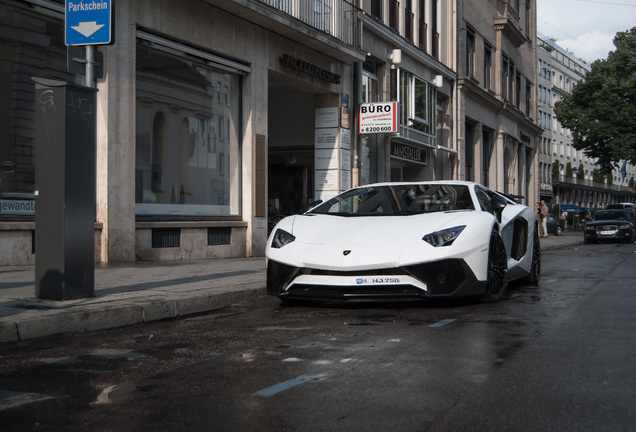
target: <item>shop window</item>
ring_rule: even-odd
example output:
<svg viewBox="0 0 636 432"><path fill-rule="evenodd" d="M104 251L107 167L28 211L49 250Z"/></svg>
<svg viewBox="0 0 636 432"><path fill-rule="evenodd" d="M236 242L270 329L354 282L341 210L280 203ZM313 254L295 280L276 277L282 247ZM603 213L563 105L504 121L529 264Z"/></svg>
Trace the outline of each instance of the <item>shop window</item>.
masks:
<svg viewBox="0 0 636 432"><path fill-rule="evenodd" d="M366 184L373 183L378 181L378 171L380 170L378 156L378 135L374 134L363 134L361 138L360 161L361 183ZM362 77L362 103L378 102L378 81L375 75L376 65L366 62Z"/></svg>
<svg viewBox="0 0 636 432"><path fill-rule="evenodd" d="M175 218L239 216L240 181L239 128L239 75L215 69L209 62L191 55L179 55L146 43L140 39L137 48L136 203L136 215L146 217Z"/></svg>
<svg viewBox="0 0 636 432"><path fill-rule="evenodd" d="M53 2L44 2L37 11L30 2L1 1L0 26L2 33L0 40L0 92L2 99L0 116L0 220L33 220L35 216L35 164L36 150L35 135L36 123L35 84L31 78L35 76L74 83L75 77L67 73L67 51L64 34L64 6Z"/></svg>

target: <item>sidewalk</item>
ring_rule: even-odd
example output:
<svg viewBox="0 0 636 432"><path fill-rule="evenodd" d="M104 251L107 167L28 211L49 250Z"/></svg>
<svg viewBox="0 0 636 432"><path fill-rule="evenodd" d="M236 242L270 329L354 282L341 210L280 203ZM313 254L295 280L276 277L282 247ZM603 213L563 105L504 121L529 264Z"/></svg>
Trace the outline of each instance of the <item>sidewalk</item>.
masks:
<svg viewBox="0 0 636 432"><path fill-rule="evenodd" d="M254 299L265 295L265 258L225 259L192 262L140 263L113 264L95 267L95 297L83 299L63 301L40 300L35 298L35 266L9 267L0 267L0 343L13 342L62 333L91 331L184 316L216 310L241 301ZM551 236L541 239L541 250L546 250L582 244L582 232L566 231L561 237Z"/></svg>

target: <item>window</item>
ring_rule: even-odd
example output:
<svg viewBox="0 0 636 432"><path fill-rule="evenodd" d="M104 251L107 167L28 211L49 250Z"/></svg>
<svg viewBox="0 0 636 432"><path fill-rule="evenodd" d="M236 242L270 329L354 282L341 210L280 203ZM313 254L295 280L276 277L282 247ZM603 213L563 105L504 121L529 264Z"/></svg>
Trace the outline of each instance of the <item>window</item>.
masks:
<svg viewBox="0 0 636 432"><path fill-rule="evenodd" d="M438 18L438 1L432 1L431 6L431 21L430 19L432 30L432 56L437 59L439 59L439 42L440 36L437 22Z"/></svg>
<svg viewBox="0 0 636 432"><path fill-rule="evenodd" d="M389 0L389 26L394 30L399 32L399 2L396 0Z"/></svg>
<svg viewBox="0 0 636 432"><path fill-rule="evenodd" d="M492 60L492 48L490 44L486 43L484 49L484 87L487 91L491 89L491 82Z"/></svg>
<svg viewBox="0 0 636 432"><path fill-rule="evenodd" d="M520 73L517 72L515 75L515 98L514 102L517 109L520 109L521 97L521 86L522 86Z"/></svg>
<svg viewBox="0 0 636 432"><path fill-rule="evenodd" d="M404 28L405 34L406 39L413 43L414 37L414 16L412 8L412 0L405 0Z"/></svg>
<svg viewBox="0 0 636 432"><path fill-rule="evenodd" d="M35 142L36 114L32 76L44 77L71 82L76 78L66 72L67 48L64 44L64 14L49 10L45 13L34 13L34 6L24 2L2 1L0 17L2 28L2 36L0 40L0 94L2 94L2 115L0 115L0 220L33 220L35 213L35 179L37 146Z"/></svg>
<svg viewBox="0 0 636 432"><path fill-rule="evenodd" d="M399 117L402 125L413 129L428 135L429 141L435 138L436 134L435 104L437 96L437 88L426 81L406 71L399 69L399 94L400 108L401 112Z"/></svg>
<svg viewBox="0 0 636 432"><path fill-rule="evenodd" d="M508 99L508 83L509 75L508 77L509 71L509 62L508 57L504 55L502 60L501 79L501 94L504 100Z"/></svg>
<svg viewBox="0 0 636 432"><path fill-rule="evenodd" d="M378 181L379 162L378 155L378 135L375 134L361 135L360 163L361 177L361 184L368 184ZM363 67L362 82L362 103L378 102L378 81L375 73L376 65L366 61Z"/></svg>
<svg viewBox="0 0 636 432"><path fill-rule="evenodd" d="M474 77L475 42L475 35L473 30L467 27L466 36L466 45L465 72L467 77Z"/></svg>
<svg viewBox="0 0 636 432"><path fill-rule="evenodd" d="M531 95L532 97L532 87L530 83L526 82L526 105L525 112L526 116L531 117L532 100Z"/></svg>
<svg viewBox="0 0 636 432"><path fill-rule="evenodd" d="M427 25L425 19L426 4L426 0L419 0L419 6L418 10L419 18L419 48L425 51L427 50Z"/></svg>
<svg viewBox="0 0 636 432"><path fill-rule="evenodd" d="M371 0L371 14L372 16L381 20L383 16L382 11L383 1L381 0Z"/></svg>
<svg viewBox="0 0 636 432"><path fill-rule="evenodd" d="M476 189L475 187L475 192L479 201L480 205L484 211L490 212L490 213L494 214L494 210L492 207L491 200L490 202L490 197L486 191L481 188L477 187Z"/></svg>
<svg viewBox="0 0 636 432"><path fill-rule="evenodd" d="M215 69L209 62L191 55L179 54L163 49L159 43L149 47L141 38L137 46L137 63L136 86L137 90L136 161L136 214L148 217L174 217L178 218L232 216L240 215L239 200L240 196L239 117L239 75Z"/></svg>

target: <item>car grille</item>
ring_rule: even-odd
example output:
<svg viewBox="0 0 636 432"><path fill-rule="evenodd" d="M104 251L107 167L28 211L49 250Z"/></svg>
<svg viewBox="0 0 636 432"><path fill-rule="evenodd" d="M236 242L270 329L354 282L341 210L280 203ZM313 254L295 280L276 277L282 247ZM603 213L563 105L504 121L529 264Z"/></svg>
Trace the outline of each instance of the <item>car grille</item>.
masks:
<svg viewBox="0 0 636 432"><path fill-rule="evenodd" d="M360 271L338 271L298 268L272 261L268 261L267 278L268 294L279 295L278 288L286 285L299 275L327 275L360 277L369 276L394 276L409 275L427 284L428 292L424 292L419 288L409 285L377 285L360 287L346 286L333 286L298 284L288 287L286 293L291 297L324 298L420 298L424 296L439 296L450 295L461 287L469 278L474 281L474 276L463 260L451 259L435 262L401 267Z"/></svg>

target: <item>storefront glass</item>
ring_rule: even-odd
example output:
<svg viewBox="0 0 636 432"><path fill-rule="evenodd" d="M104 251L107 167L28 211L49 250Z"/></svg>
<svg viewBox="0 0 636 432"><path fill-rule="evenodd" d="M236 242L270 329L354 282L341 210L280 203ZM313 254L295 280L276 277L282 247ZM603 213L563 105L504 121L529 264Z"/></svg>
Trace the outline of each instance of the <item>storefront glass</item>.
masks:
<svg viewBox="0 0 636 432"><path fill-rule="evenodd" d="M35 154L36 150L35 135L35 84L32 77L43 77L56 80L70 82L75 78L66 72L67 66L67 51L64 41L64 24L63 5L57 7L55 2L44 2L54 9L44 9L47 13L36 10L25 3L0 0L0 26L3 30L0 40L0 129L0 220L33 220L35 213Z"/></svg>
<svg viewBox="0 0 636 432"><path fill-rule="evenodd" d="M240 216L239 112L240 100L240 79L238 75L216 69L203 59L162 50L140 40L137 45L137 97L136 178L136 212L138 216L180 218L199 217Z"/></svg>
<svg viewBox="0 0 636 432"><path fill-rule="evenodd" d="M360 179L360 184L366 184L373 183L378 181L378 134L361 135L360 162L360 168L361 172ZM373 75L367 73L363 73L362 78L362 103L374 102L378 102L378 89L377 78Z"/></svg>

